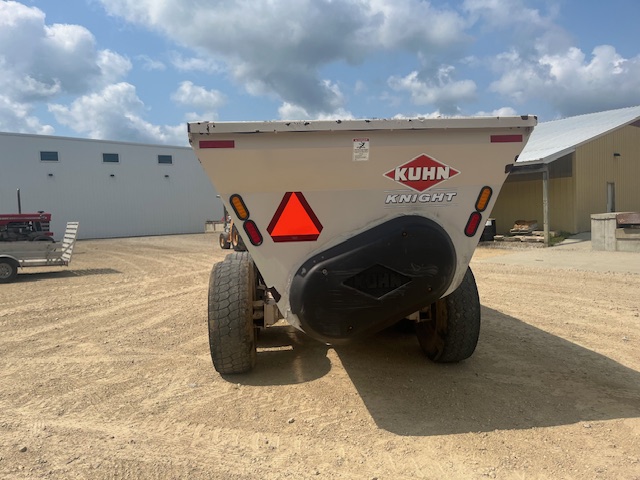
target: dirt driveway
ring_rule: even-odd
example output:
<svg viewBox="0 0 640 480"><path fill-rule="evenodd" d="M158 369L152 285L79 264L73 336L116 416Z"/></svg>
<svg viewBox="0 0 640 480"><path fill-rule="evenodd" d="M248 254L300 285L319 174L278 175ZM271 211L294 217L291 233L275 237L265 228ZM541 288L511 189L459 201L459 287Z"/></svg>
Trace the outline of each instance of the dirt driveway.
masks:
<svg viewBox="0 0 640 480"><path fill-rule="evenodd" d="M351 346L332 348L282 326L263 332L255 372L227 381L214 372L209 356L206 329L207 282L211 264L224 256L213 236L200 235L85 241L79 242L69 269L26 269L16 283L0 286L0 478L121 479L251 479L255 478L434 479L640 479L640 275L583 271L540 266L504 265L483 261L510 251L479 249L472 263L483 304L483 329L476 355L459 365L432 365L423 358L414 336L391 330Z"/></svg>

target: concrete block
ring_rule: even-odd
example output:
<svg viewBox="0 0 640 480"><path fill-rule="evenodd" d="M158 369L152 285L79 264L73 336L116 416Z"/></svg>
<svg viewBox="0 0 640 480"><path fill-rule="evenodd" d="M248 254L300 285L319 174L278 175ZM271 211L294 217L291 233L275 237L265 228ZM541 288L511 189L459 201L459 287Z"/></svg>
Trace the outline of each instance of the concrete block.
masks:
<svg viewBox="0 0 640 480"><path fill-rule="evenodd" d="M591 214L591 234L592 250L640 252L640 231L634 228L618 228L617 221L618 213L607 213L603 214Z"/></svg>

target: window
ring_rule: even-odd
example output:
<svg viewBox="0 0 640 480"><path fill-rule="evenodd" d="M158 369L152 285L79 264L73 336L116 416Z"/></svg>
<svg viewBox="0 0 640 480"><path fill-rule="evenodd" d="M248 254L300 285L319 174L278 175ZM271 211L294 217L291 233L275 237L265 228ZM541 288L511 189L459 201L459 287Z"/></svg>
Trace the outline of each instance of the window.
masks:
<svg viewBox="0 0 640 480"><path fill-rule="evenodd" d="M44 162L58 162L59 160L58 156L58 152L54 151L41 151L40 154L40 160Z"/></svg>
<svg viewBox="0 0 640 480"><path fill-rule="evenodd" d="M103 163L119 163L119 154L115 153L103 153Z"/></svg>
<svg viewBox="0 0 640 480"><path fill-rule="evenodd" d="M158 155L158 164L171 164L173 163L172 159L172 155Z"/></svg>

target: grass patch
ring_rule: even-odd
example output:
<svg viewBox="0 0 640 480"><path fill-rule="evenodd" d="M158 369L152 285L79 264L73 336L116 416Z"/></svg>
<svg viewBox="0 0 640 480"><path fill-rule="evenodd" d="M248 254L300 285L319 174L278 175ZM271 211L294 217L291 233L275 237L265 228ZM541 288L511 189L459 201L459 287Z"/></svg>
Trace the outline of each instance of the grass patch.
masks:
<svg viewBox="0 0 640 480"><path fill-rule="evenodd" d="M556 233L556 235L550 238L550 246L554 246L568 238L572 236L572 234L568 232L562 231Z"/></svg>

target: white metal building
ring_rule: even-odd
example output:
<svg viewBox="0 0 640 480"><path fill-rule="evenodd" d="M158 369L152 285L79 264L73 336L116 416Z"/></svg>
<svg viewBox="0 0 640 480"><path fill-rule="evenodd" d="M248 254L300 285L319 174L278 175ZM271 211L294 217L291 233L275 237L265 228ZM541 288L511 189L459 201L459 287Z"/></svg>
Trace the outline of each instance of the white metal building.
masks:
<svg viewBox="0 0 640 480"><path fill-rule="evenodd" d="M192 233L204 232L206 220L220 220L223 216L223 206L191 148L128 143L26 134L0 133L0 213L18 213L17 189L20 189L22 213L42 210L52 214L52 230L57 240L62 233L67 221L80 221L79 238L100 238Z"/></svg>

